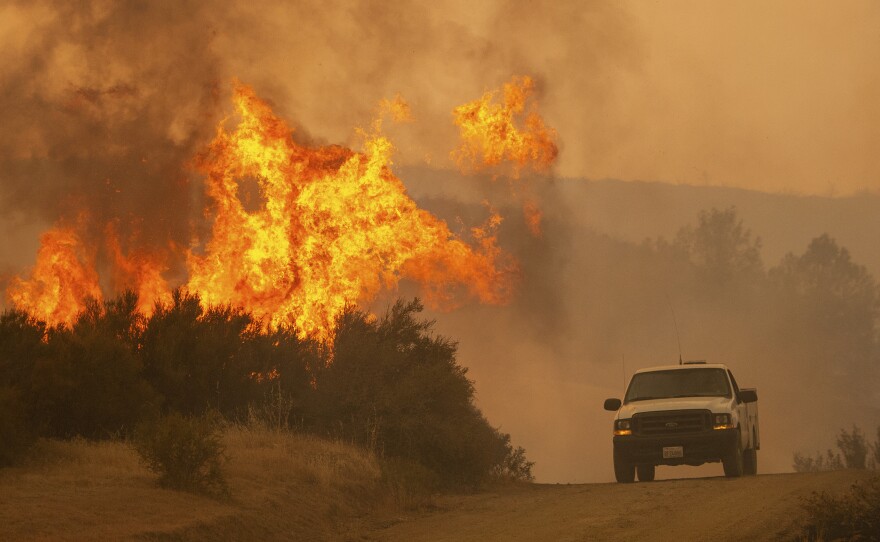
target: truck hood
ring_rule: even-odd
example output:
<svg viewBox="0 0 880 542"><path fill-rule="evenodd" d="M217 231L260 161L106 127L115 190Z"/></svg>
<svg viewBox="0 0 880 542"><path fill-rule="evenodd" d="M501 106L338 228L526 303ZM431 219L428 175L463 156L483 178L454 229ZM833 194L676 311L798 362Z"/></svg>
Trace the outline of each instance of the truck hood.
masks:
<svg viewBox="0 0 880 542"><path fill-rule="evenodd" d="M673 410L704 409L716 413L731 413L734 409L734 399L722 397L687 397L685 398L677 398L636 401L623 405L618 412L617 419L627 419L638 413Z"/></svg>

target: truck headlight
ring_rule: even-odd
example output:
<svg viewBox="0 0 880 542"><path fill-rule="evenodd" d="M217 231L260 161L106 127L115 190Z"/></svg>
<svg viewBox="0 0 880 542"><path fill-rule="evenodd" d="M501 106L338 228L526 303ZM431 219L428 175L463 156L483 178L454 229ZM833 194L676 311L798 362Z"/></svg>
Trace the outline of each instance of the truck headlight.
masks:
<svg viewBox="0 0 880 542"><path fill-rule="evenodd" d="M730 414L713 414L713 428L716 430L721 430L730 429L734 427L732 423Z"/></svg>
<svg viewBox="0 0 880 542"><path fill-rule="evenodd" d="M630 419L623 419L621 420L616 420L614 424L614 436L624 436L632 434L632 427Z"/></svg>

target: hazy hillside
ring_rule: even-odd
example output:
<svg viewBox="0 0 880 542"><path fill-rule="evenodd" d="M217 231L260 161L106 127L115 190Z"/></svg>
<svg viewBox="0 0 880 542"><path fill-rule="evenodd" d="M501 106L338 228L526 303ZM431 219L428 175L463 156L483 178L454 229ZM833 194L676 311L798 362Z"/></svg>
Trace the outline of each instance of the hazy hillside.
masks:
<svg viewBox="0 0 880 542"><path fill-rule="evenodd" d="M601 181L596 182L571 179L556 183L567 201L578 208L572 215L582 224L593 226L598 230L633 240L659 235L670 236L685 223L691 223L700 209L735 206L747 227L763 239L765 263L773 265L787 252L801 252L810 240L824 233L828 233L849 249L855 260L869 267L875 276L880 276L880 251L873 233L880 232L880 197L873 195L841 198L772 194L733 188L688 186L641 182Z"/></svg>
<svg viewBox="0 0 880 542"><path fill-rule="evenodd" d="M786 252L802 252L810 240L826 232L849 249L855 261L867 266L875 276L880 276L880 250L874 234L880 231L880 196L868 194L842 198L775 194L726 187L676 185L654 182L632 182L612 180L560 179L527 179L527 183L534 188L546 217L595 230L631 242L639 242L648 237L671 237L684 225L692 223L700 210L735 206L746 227L763 240L763 258L767 265L775 265ZM445 171L422 169L407 169L400 174L415 199L446 198L474 203L487 197L495 205L510 198L506 179L492 183L488 178L465 177Z"/></svg>

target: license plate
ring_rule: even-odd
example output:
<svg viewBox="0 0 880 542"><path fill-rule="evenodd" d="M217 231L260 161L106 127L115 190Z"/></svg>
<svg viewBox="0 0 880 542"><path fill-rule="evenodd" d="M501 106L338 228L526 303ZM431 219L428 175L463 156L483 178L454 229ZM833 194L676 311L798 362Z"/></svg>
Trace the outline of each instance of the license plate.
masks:
<svg viewBox="0 0 880 542"><path fill-rule="evenodd" d="M683 446L674 446L672 447L663 447L663 459L674 458L683 458Z"/></svg>

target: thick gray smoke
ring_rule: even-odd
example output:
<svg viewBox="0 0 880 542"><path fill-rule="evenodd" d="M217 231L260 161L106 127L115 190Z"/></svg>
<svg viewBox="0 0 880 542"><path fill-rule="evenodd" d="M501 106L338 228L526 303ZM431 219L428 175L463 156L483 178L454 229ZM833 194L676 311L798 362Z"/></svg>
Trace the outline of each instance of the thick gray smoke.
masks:
<svg viewBox="0 0 880 542"><path fill-rule="evenodd" d="M28 222L40 221L43 227L58 222L86 224L96 236L112 220L122 241L162 251L170 243L185 248L204 231L202 188L189 166L193 157L204 148L216 125L231 110L227 99L234 77L250 85L297 129L297 139L359 146L355 128L369 126L379 101L400 93L410 103L417 122L389 130L398 147L396 163L432 163L449 167L448 153L457 143L450 110L521 73L541 81L553 77L558 101L593 100L610 91L599 75L603 65L627 58L627 22L620 9L596 1L570 8L551 1L542 7L520 2L443 3L327 2L229 2L209 6L201 2L56 3L20 1L1 7L5 27L0 43L8 53L0 66L0 208L8 215L1 228L14 234L7 248L14 267L30 264L36 246ZM553 31L555 45L535 48L535 34ZM173 275L182 262L171 262Z"/></svg>
<svg viewBox="0 0 880 542"><path fill-rule="evenodd" d="M20 49L17 62L3 65L0 99L4 129L0 132L0 206L48 223L82 219L97 229L114 220L123 240L136 233L138 242L150 247L162 247L171 242L187 245L192 217L198 215L198 187L191 187L187 165L217 119L217 90L221 76L216 55L211 52L211 31L199 2L151 3L21 3L7 7L7 13L18 17Z"/></svg>

